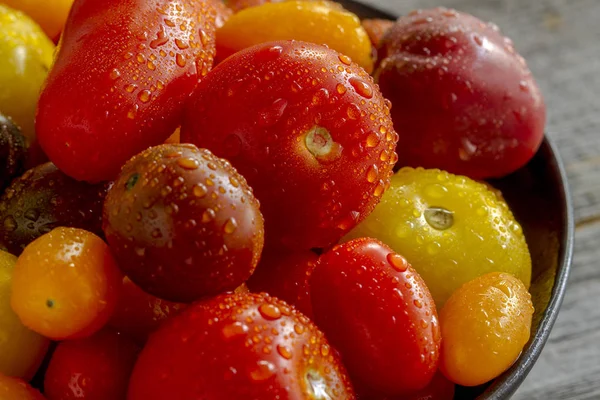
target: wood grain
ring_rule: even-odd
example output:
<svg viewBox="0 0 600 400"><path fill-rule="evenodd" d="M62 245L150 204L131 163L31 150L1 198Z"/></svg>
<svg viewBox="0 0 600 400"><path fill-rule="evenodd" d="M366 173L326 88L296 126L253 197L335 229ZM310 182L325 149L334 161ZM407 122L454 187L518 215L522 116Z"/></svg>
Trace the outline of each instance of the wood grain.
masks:
<svg viewBox="0 0 600 400"><path fill-rule="evenodd" d="M600 264L600 115L600 0L361 0L366 3L400 14L419 8L442 6L450 7L473 14L485 20L493 20L505 34L513 39L517 48L527 60L545 96L548 109L547 133L557 142L568 172L577 221L575 261L564 304L549 341L533 370L513 398L517 400L600 400Z"/></svg>

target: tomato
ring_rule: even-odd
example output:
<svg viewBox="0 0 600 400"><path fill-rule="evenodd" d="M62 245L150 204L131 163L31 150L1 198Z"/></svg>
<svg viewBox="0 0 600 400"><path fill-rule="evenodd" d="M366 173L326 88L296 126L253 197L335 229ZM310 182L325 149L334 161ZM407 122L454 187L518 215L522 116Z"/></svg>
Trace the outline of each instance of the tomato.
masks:
<svg viewBox="0 0 600 400"><path fill-rule="evenodd" d="M211 0L212 5L215 9L216 13L215 22L215 27L218 28L222 27L229 18L230 18L233 13L232 9L227 6L222 0Z"/></svg>
<svg viewBox="0 0 600 400"><path fill-rule="evenodd" d="M447 379L439 370L434 376L431 382L424 388L415 392L411 392L410 394L391 396L378 394L370 396L361 397L361 400L453 400L455 393L455 384Z"/></svg>
<svg viewBox="0 0 600 400"><path fill-rule="evenodd" d="M453 175L442 171L404 168L394 175L390 188L372 214L347 236L345 240L366 236L377 238L407 258L425 281L438 307L442 307L451 294L463 284L481 275L495 271L508 272L518 277L528 288L531 278L531 258L521 226L514 218L507 204L484 185L465 177Z"/></svg>
<svg viewBox="0 0 600 400"><path fill-rule="evenodd" d="M452 295L440 313L440 320L443 338L440 367L443 373L453 382L466 386L476 386L495 378L510 367L517 359L530 336L532 317L534 310L529 292L520 280L507 273L490 273L477 278L465 284Z"/></svg>
<svg viewBox="0 0 600 400"><path fill-rule="evenodd" d="M386 33L395 25L395 21L388 20L384 19L366 19L362 21L362 25L369 37L373 46L377 49L381 44Z"/></svg>
<svg viewBox="0 0 600 400"><path fill-rule="evenodd" d="M29 243L58 226L73 227L87 230L98 235L102 235L102 206L109 184L105 183L94 185L76 181L57 169L52 163L46 163L30 170L12 182L0 199L0 246L18 256Z"/></svg>
<svg viewBox="0 0 600 400"><path fill-rule="evenodd" d="M2 190L15 178L24 172L27 155L25 139L19 127L15 125L13 121L9 118L0 113L0 165L2 169L0 172L0 190Z"/></svg>
<svg viewBox="0 0 600 400"><path fill-rule="evenodd" d="M346 400L355 398L352 388L338 357L321 332L304 316L283 302L264 294L234 294L224 295L193 305L181 314L171 319L149 339L138 360L131 378L128 400L157 400L168 399L188 400L202 398L214 400L247 399L273 400L284 399Z"/></svg>
<svg viewBox="0 0 600 400"><path fill-rule="evenodd" d="M22 13L0 4L0 68L0 111L6 116L11 117L22 130L28 146L32 145L35 141L34 119L40 90L47 75L53 58L54 46L35 22Z"/></svg>
<svg viewBox="0 0 600 400"><path fill-rule="evenodd" d="M376 392L391 394L401 394L425 388L437 370L440 344L440 334L435 304L423 280L401 255L393 252L390 248L371 238L361 238L339 245L322 255L310 279L311 300L316 323L325 333L332 344L341 354L344 364L353 378Z"/></svg>
<svg viewBox="0 0 600 400"><path fill-rule="evenodd" d="M3 0L1 1L9 6L20 10L35 20L49 37L56 42L63 28L73 2L73 0L55 0L51 1L43 0Z"/></svg>
<svg viewBox="0 0 600 400"><path fill-rule="evenodd" d="M56 59L40 98L36 126L41 145L53 162L64 172L75 179L93 182L113 179L127 160L147 147L164 142L180 123L183 104L198 82L211 68L215 49L214 38L216 13L212 0L155 0L111 0L99 2L92 0L76 0L70 13Z"/></svg>
<svg viewBox="0 0 600 400"><path fill-rule="evenodd" d="M288 1L279 3L267 3L241 11L230 18L217 32L217 51L220 60L238 51L256 44L278 40L285 40L294 39L319 44L326 44L333 49L348 56L368 72L372 71L373 63L369 38L356 15L342 8L336 3L325 1Z"/></svg>
<svg viewBox="0 0 600 400"><path fill-rule="evenodd" d="M38 391L33 388L26 382L20 379L6 376L0 373L0 399L5 400L45 400L45 397L41 395Z"/></svg>
<svg viewBox="0 0 600 400"><path fill-rule="evenodd" d="M185 304L166 301L146 293L132 282L129 278L125 277L121 288L119 300L108 324L117 331L135 339L139 343L145 343L149 335L155 331L167 318L178 313L183 310L186 306Z"/></svg>
<svg viewBox="0 0 600 400"><path fill-rule="evenodd" d="M74 399L97 400L125 400L129 379L140 349L132 340L111 330L102 330L91 336L86 338L61 342L54 352L44 379L44 386L45 394L49 400L67 400Z"/></svg>
<svg viewBox="0 0 600 400"><path fill-rule="evenodd" d="M157 297L176 302L189 302L236 288L250 277L257 264L262 250L264 237L263 222L258 203L244 178L226 161L215 156L205 149L199 150L191 144L164 144L146 150L129 161L108 193L104 207L104 232L114 254L125 274L143 290Z"/></svg>
<svg viewBox="0 0 600 400"><path fill-rule="evenodd" d="M18 258L0 250L0 364L0 374L27 379L32 378L41 363L48 348L49 341L45 338L25 327L11 308L10 303L11 286L13 270Z"/></svg>
<svg viewBox="0 0 600 400"><path fill-rule="evenodd" d="M414 12L400 19L385 37L380 49L381 63L375 74L383 94L394 103L392 117L401 139L397 149L401 164L414 167L437 168L479 179L504 176L522 167L533 157L543 139L545 120L545 105L539 89L523 58L516 52L510 40L502 36L495 25L486 24L473 16L442 8Z"/></svg>
<svg viewBox="0 0 600 400"><path fill-rule="evenodd" d="M263 4L270 3L278 3L284 1L290 1L288 0L227 0L227 4L234 12L238 12L246 8L253 7ZM305 1L311 1L307 0Z"/></svg>
<svg viewBox="0 0 600 400"><path fill-rule="evenodd" d="M302 251L289 251L282 249L271 249L264 252L256 270L248 282L249 288L254 292L265 292L282 300L295 307L305 315L312 319L313 314L310 293L309 278L316 265L318 257L316 253L308 250Z"/></svg>
<svg viewBox="0 0 600 400"><path fill-rule="evenodd" d="M27 246L19 258L14 269L11 300L11 306L24 324L31 329L49 338L58 340L79 338L89 336L98 330L106 323L115 307L122 277L106 244L96 235L80 229L59 227L37 239Z"/></svg>
<svg viewBox="0 0 600 400"><path fill-rule="evenodd" d="M181 132L182 141L196 144L228 159L247 180L259 200L266 223L267 241L298 249L322 248L333 244L371 211L387 187L396 156L394 150L397 136L393 129L388 106L370 77L347 57L324 47L307 43L289 41L263 44L239 52L220 64L202 81L188 104Z"/></svg>

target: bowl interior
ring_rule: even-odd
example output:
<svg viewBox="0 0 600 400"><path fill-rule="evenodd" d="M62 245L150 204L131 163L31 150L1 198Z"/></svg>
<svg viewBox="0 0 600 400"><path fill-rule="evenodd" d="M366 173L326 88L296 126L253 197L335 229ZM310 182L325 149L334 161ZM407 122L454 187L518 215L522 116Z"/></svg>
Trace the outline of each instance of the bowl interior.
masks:
<svg viewBox="0 0 600 400"><path fill-rule="evenodd" d="M573 239L573 214L564 169L558 153L549 139L545 139L538 152L528 165L513 174L502 179L490 181L492 185L501 190L516 218L522 225L532 257L533 270L530 290L535 308L531 338L516 363L502 375L488 384L472 388L457 387L456 399L505 399L514 393L534 364L548 338L562 301L571 262ZM362 18L372 18L395 19L394 15L351 0L339 0L345 7Z"/></svg>

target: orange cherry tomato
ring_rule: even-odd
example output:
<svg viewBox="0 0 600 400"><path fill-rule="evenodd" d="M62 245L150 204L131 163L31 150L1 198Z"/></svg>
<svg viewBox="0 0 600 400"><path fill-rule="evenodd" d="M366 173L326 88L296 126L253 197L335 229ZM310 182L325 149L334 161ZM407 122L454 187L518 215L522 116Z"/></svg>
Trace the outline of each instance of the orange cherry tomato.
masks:
<svg viewBox="0 0 600 400"><path fill-rule="evenodd" d="M523 283L515 277L506 273L493 272L479 277L463 285L447 301L440 314L440 322L442 337L440 368L447 378L456 383L465 386L474 386L482 384L498 376L514 363L529 339L533 312L533 307L530 294Z"/></svg>
<svg viewBox="0 0 600 400"><path fill-rule="evenodd" d="M59 340L86 337L100 329L108 320L116 304L122 276L106 244L96 235L80 229L59 227L40 237L27 246L18 260L14 270L11 300L11 306L23 323L32 330L52 339Z"/></svg>
<svg viewBox="0 0 600 400"><path fill-rule="evenodd" d="M9 377L0 373L0 399L5 400L45 400L45 398L36 390L23 380L17 378Z"/></svg>
<svg viewBox="0 0 600 400"><path fill-rule="evenodd" d="M280 3L268 3L255 7L248 8L232 16L217 32L217 53L219 60L245 48L261 43L280 40L296 40L319 44L326 44L331 48L349 57L368 72L372 72L373 66L371 42L358 17L354 14L342 8L336 3L325 1L287 1Z"/></svg>

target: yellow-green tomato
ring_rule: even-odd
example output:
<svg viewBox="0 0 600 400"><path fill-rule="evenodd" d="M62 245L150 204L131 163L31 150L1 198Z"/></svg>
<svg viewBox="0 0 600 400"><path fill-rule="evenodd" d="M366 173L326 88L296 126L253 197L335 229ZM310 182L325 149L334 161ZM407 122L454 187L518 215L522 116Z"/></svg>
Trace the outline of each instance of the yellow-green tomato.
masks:
<svg viewBox="0 0 600 400"><path fill-rule="evenodd" d="M38 25L25 14L0 4L0 112L12 118L21 128L30 144L35 136L34 121L37 104L41 88L52 62L54 45Z"/></svg>
<svg viewBox="0 0 600 400"><path fill-rule="evenodd" d="M505 272L515 275L529 288L531 276L531 259L522 229L505 202L485 185L468 178L433 169L429 170L408 168L403 168L393 176L390 187L385 193L376 209L343 240L361 237L377 238L405 257L424 279L438 307L442 307L451 294L463 284L489 272Z"/></svg>
<svg viewBox="0 0 600 400"><path fill-rule="evenodd" d="M0 250L0 374L29 380L36 372L48 348L49 340L25 327L12 309L10 303L12 273L17 259L17 257Z"/></svg>
<svg viewBox="0 0 600 400"><path fill-rule="evenodd" d="M490 273L466 283L453 294L442 309L440 315L440 324L443 337L441 351L440 369L447 378L456 383L466 386L474 386L482 384L495 378L510 367L516 360L529 339L532 320L533 308L531 296L521 281L507 273Z"/></svg>

